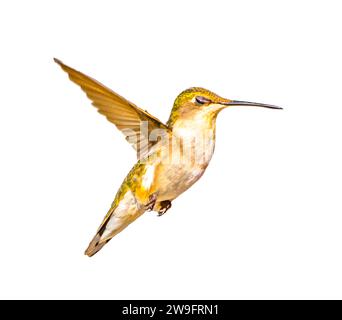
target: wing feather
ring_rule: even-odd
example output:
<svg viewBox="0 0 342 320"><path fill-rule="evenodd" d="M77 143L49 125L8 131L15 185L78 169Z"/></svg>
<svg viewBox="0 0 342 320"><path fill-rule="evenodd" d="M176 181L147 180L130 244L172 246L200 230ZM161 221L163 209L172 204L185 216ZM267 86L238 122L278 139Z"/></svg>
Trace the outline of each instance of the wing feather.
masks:
<svg viewBox="0 0 342 320"><path fill-rule="evenodd" d="M53 59L68 75L71 81L80 86L90 100L92 100L92 104L97 108L99 113L103 115L119 129L123 132L126 138L131 144L137 152L138 158L140 159L146 156L151 146L157 142L155 141L149 141L149 133L155 129L163 129L164 134L169 135L170 133L169 128L159 120L116 93L90 77L64 64L59 59ZM148 126L146 132L140 130L142 121L147 121Z"/></svg>

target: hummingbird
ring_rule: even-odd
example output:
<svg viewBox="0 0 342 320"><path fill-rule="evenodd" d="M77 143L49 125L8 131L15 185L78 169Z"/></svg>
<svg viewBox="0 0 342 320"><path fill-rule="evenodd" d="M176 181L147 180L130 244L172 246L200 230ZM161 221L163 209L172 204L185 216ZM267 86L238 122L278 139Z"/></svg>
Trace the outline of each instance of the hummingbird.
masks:
<svg viewBox="0 0 342 320"><path fill-rule="evenodd" d="M283 109L275 105L227 99L201 87L192 87L180 93L175 100L168 120L165 124L145 110L138 107L134 104L94 79L66 65L56 58L54 60L68 75L71 81L77 84L86 94L99 113L103 115L121 131L137 153L137 161L122 183L111 206L86 250L85 255L92 256L97 252L116 235L147 211L156 211L160 217L170 209L172 201L198 181L205 171L213 155L215 146L215 137L216 119L219 112L228 107L236 106L259 107L274 109Z"/></svg>

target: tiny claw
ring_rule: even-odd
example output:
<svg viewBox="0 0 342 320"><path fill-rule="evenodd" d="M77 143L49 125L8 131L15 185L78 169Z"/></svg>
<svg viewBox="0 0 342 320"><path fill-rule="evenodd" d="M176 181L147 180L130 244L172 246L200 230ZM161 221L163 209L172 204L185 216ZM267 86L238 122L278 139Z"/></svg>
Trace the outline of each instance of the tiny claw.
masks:
<svg viewBox="0 0 342 320"><path fill-rule="evenodd" d="M146 211L152 211L155 205L157 199L157 195L155 194L153 194L149 196L149 201L145 206Z"/></svg>
<svg viewBox="0 0 342 320"><path fill-rule="evenodd" d="M165 208L163 208L159 210L158 213L158 217L162 217L160 216L164 215L164 213L168 210Z"/></svg>
<svg viewBox="0 0 342 320"><path fill-rule="evenodd" d="M167 210L171 208L171 201L167 200L164 201L161 201L160 204L160 208L158 212L158 215L159 217L165 214Z"/></svg>

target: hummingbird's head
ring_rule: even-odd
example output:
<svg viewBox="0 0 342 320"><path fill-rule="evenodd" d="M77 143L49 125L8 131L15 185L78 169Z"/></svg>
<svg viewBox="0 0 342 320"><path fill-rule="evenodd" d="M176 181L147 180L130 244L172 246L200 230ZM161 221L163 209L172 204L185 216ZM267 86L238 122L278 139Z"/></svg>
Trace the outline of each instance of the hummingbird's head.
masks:
<svg viewBox="0 0 342 320"><path fill-rule="evenodd" d="M215 119L218 113L223 109L230 106L248 106L261 107L275 109L283 109L273 105L243 101L226 99L206 89L198 87L192 87L179 94L174 103L170 118L167 124L171 126L179 119L194 119L199 117L210 120Z"/></svg>

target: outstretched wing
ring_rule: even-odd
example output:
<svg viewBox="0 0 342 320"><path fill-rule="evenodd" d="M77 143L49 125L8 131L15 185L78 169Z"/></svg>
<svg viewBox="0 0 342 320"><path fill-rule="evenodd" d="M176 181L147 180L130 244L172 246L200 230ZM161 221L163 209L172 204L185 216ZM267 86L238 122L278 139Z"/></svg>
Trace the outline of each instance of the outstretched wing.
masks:
<svg viewBox="0 0 342 320"><path fill-rule="evenodd" d="M137 152L138 159L144 158L151 146L156 143L156 139L150 139L150 133L154 130L159 128L157 136L168 135L169 131L168 127L159 120L151 115L147 112L139 108L132 103L95 80L80 72L64 64L59 59L54 59L55 62L60 65L63 70L68 73L70 80L80 86L81 88L92 101L92 104L97 108L99 113L103 114L111 122L125 135L126 139L134 148Z"/></svg>

